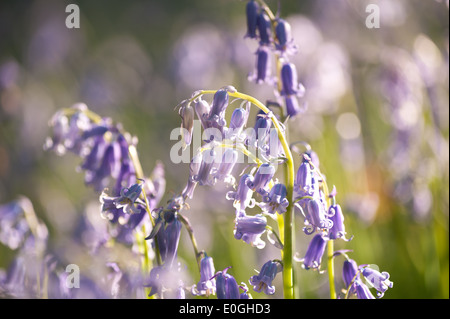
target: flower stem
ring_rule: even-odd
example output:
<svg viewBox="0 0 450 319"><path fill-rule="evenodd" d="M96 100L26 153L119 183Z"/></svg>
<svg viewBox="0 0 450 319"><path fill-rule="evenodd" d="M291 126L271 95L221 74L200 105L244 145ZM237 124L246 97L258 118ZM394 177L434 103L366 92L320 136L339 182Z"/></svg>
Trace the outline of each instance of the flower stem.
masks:
<svg viewBox="0 0 450 319"><path fill-rule="evenodd" d="M330 292L330 298L332 299L336 299L336 295L334 277L335 276L334 271L334 256L333 258L334 250L334 240L329 239L331 240L328 240L327 248L328 260L328 264L327 269L328 267L329 286Z"/></svg>
<svg viewBox="0 0 450 319"><path fill-rule="evenodd" d="M179 213L177 215L179 220L183 223L189 235L194 251L196 258L197 264L200 272L200 270L201 254L198 249L197 242L194 233L193 229L189 221L189 220Z"/></svg>

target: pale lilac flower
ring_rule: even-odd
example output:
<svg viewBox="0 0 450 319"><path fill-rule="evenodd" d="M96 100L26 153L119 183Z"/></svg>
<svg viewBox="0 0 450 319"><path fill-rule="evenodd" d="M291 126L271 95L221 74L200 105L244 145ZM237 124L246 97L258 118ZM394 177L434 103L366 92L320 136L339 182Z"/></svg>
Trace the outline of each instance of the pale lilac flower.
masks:
<svg viewBox="0 0 450 319"><path fill-rule="evenodd" d="M248 184L253 182L253 176L249 174L243 174L239 182L238 186L236 191L231 191L226 194L226 198L229 200L234 200L234 206L237 211L244 211L248 207L253 207L255 204L255 200L252 198L253 192Z"/></svg>
<svg viewBox="0 0 450 319"><path fill-rule="evenodd" d="M234 233L234 237L239 240L241 239L245 242L259 249L265 248L265 242L260 238L262 234L266 231L267 221L266 217L260 214L259 214L255 216L239 215L241 216L236 217Z"/></svg>
<svg viewBox="0 0 450 319"><path fill-rule="evenodd" d="M248 181L248 187L252 190L257 192L263 195L267 192L266 188L268 184L272 179L275 173L275 168L272 164L268 163L263 163L265 164L261 164L256 173L253 179L253 181Z"/></svg>
<svg viewBox="0 0 450 319"><path fill-rule="evenodd" d="M196 289L200 295L204 295L208 296L212 294L213 296L216 292L216 281L214 277L215 271L214 263L212 257L206 255L206 252L205 255L200 262L200 281L196 284Z"/></svg>
<svg viewBox="0 0 450 319"><path fill-rule="evenodd" d="M220 163L218 167L212 168L211 173L214 179L214 184L218 180L223 181L228 184L233 185L235 182L235 177L231 174L234 167L237 161L238 157L238 153L235 149L227 148L224 152Z"/></svg>
<svg viewBox="0 0 450 319"><path fill-rule="evenodd" d="M389 280L390 276L388 272L380 272L374 269L369 267L366 267L362 269L362 274L365 278L378 292L377 294L378 298L382 298L384 294L387 289L393 287L393 282Z"/></svg>

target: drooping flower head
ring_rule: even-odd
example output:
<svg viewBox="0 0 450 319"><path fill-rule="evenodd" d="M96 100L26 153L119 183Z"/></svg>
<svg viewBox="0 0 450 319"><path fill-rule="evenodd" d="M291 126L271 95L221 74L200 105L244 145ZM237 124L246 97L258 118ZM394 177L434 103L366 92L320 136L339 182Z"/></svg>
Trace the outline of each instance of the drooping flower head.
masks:
<svg viewBox="0 0 450 319"><path fill-rule="evenodd" d="M257 25L257 20L259 9L259 5L256 1L252 0L247 3L246 7L247 29L246 37L252 38L252 39L257 37L256 33Z"/></svg>
<svg viewBox="0 0 450 319"><path fill-rule="evenodd" d="M389 280L390 276L388 272L380 272L377 270L370 267L364 267L362 270L362 274L367 281L379 292L377 294L378 298L382 298L384 294L388 288L392 288L393 286L393 282Z"/></svg>
<svg viewBox="0 0 450 319"><path fill-rule="evenodd" d="M313 269L320 269L322 259L327 243L327 239L320 234L316 234L312 239L308 246L306 253L303 259L299 259L295 258L296 262L297 261L303 262L303 268L308 269L312 268Z"/></svg>
<svg viewBox="0 0 450 319"><path fill-rule="evenodd" d="M259 237L265 232L267 224L267 219L263 215L259 214L255 216L248 216L243 213L236 217L235 227L234 234L235 238L239 240L241 239L247 243L251 245L260 249L265 248L265 242Z"/></svg>
<svg viewBox="0 0 450 319"><path fill-rule="evenodd" d="M200 281L196 284L196 289L200 295L206 295L204 296L214 295L216 291L216 281L214 277L215 273L215 269L214 264L212 257L206 255L206 252L204 256L200 262Z"/></svg>
<svg viewBox="0 0 450 319"><path fill-rule="evenodd" d="M263 196L263 202L259 204L265 213L273 214L277 213L282 215L286 210L289 203L286 197L287 193L286 186L280 183L276 183L271 189L270 192Z"/></svg>
<svg viewBox="0 0 450 319"><path fill-rule="evenodd" d="M282 264L278 261L274 261L270 260L262 266L261 270L258 275L252 276L249 281L252 286L253 286L255 291L259 293L263 291L267 295L273 295L275 292L275 286L272 285L272 282L275 278L276 274L282 270Z"/></svg>
<svg viewBox="0 0 450 319"><path fill-rule="evenodd" d="M217 299L240 299L239 287L235 279L232 275L228 274L227 272L230 266L222 271L217 272L215 276L216 281L217 295Z"/></svg>

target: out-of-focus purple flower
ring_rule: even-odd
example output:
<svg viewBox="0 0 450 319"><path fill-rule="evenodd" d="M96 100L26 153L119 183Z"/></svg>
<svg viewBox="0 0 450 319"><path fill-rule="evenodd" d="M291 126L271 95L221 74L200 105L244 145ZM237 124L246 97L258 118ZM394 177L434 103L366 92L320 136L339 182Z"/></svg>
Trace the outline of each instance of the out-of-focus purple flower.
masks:
<svg viewBox="0 0 450 319"><path fill-rule="evenodd" d="M207 129L208 127L207 120L209 116L211 109L211 105L210 107L209 103L204 100L200 96L193 101L195 111L202 124L203 129Z"/></svg>
<svg viewBox="0 0 450 319"><path fill-rule="evenodd" d="M295 64L291 63L285 63L281 69L281 79L282 89L280 93L284 98L285 100L287 114L291 117L293 117L304 110L304 107L300 107L297 98L303 96L305 92L305 88L298 80L297 72Z"/></svg>
<svg viewBox="0 0 450 319"><path fill-rule="evenodd" d="M181 133L184 138L184 146L187 146L191 144L193 127L194 121L194 116L195 112L194 109L188 101L185 101L181 106L179 110L179 114L182 119L181 128Z"/></svg>
<svg viewBox="0 0 450 319"><path fill-rule="evenodd" d="M175 261L177 255L177 251L179 242L182 225L180 221L175 217L172 222L167 222L160 230L157 235L157 239L162 261L170 265Z"/></svg>
<svg viewBox="0 0 450 319"><path fill-rule="evenodd" d="M277 50L283 53L288 54L292 54L296 52L297 48L293 40L291 33L291 28L289 23L283 19L278 18L276 22L275 33L276 37L275 42L275 46Z"/></svg>
<svg viewBox="0 0 450 319"><path fill-rule="evenodd" d="M342 275L342 276L344 283L346 289L349 289L349 294L353 294L356 293L355 287L355 283L358 279L359 281L359 276L357 276L358 272L359 272L357 263L354 260L350 259L346 259L343 264ZM351 287L349 287L350 285L351 283Z"/></svg>
<svg viewBox="0 0 450 319"><path fill-rule="evenodd" d="M362 274L367 281L379 292L377 294L378 298L382 298L384 294L387 289L393 287L393 282L389 280L390 276L388 272L380 272L374 269L369 267L366 267L362 269Z"/></svg>
<svg viewBox="0 0 450 319"><path fill-rule="evenodd" d="M216 292L216 281L214 277L215 271L214 263L212 257L208 256L206 255L201 259L200 266L200 280L197 284L196 289L200 295L204 295L208 296L212 294L213 296Z"/></svg>
<svg viewBox="0 0 450 319"><path fill-rule="evenodd" d="M275 292L275 286L272 285L272 282L275 278L276 274L282 270L282 266L279 261L274 261L270 260L262 266L261 270L258 275L252 276L249 281L253 287L255 291L259 293L263 291L267 295L273 295Z"/></svg>
<svg viewBox="0 0 450 319"><path fill-rule="evenodd" d="M199 183L198 184L202 186L205 185L213 185L214 181L213 177L211 174L212 168L213 170L215 163L216 165L216 153L214 149L208 149L210 150L205 150L202 154L202 156L201 163L199 168L198 173L194 178L194 180Z"/></svg>
<svg viewBox="0 0 450 319"><path fill-rule="evenodd" d="M269 46L271 43L271 36L272 28L270 19L264 11L262 11L258 14L257 19L257 27L259 34L260 45L264 45Z"/></svg>
<svg viewBox="0 0 450 319"><path fill-rule="evenodd" d="M242 283L238 286L244 291L240 294L239 299L252 299L252 298L251 294L248 293L248 289L249 290L246 284L242 282L240 282Z"/></svg>
<svg viewBox="0 0 450 319"><path fill-rule="evenodd" d="M298 77L296 68L295 64L291 63L285 63L281 69L281 78L282 88L281 95L290 95L303 96L305 89L302 84L298 82Z"/></svg>
<svg viewBox="0 0 450 319"><path fill-rule="evenodd" d="M234 233L234 237L239 240L241 239L247 243L257 248L261 249L265 247L265 242L260 239L261 235L265 232L267 224L267 219L263 215L259 214L255 216L240 215L236 217L235 228Z"/></svg>
<svg viewBox="0 0 450 319"><path fill-rule="evenodd" d="M266 187L275 174L275 167L271 164L269 163L265 163L261 165L260 166L254 176L253 181L248 181L248 185L252 190L257 192L263 195L267 192Z"/></svg>
<svg viewBox="0 0 450 319"><path fill-rule="evenodd" d="M375 298L372 294L367 286L359 280L358 280L354 282L357 298L360 299L375 299Z"/></svg>
<svg viewBox="0 0 450 319"><path fill-rule="evenodd" d="M246 37L252 38L256 38L257 37L256 33L257 27L257 19L259 10L259 6L257 2L253 0L252 0L247 3L246 8L246 12L247 30Z"/></svg>
<svg viewBox="0 0 450 319"><path fill-rule="evenodd" d="M321 261L326 247L327 241L321 234L316 234L312 239L308 246L306 253L303 259L295 259L298 261L303 262L303 267L306 269L320 269Z"/></svg>
<svg viewBox="0 0 450 319"><path fill-rule="evenodd" d="M111 178L117 178L120 171L121 155L120 150L120 146L116 143L110 143L106 148L99 166L95 171L87 171L85 177L85 181L86 185L92 185L96 191L101 191L106 187L108 183Z"/></svg>
<svg viewBox="0 0 450 319"><path fill-rule="evenodd" d="M219 299L240 299L239 287L235 279L232 275L228 274L227 272L230 267L216 273L215 278L216 279L217 297Z"/></svg>
<svg viewBox="0 0 450 319"><path fill-rule="evenodd" d="M271 188L270 192L263 196L263 202L258 205L263 209L263 211L270 214L276 214L274 213L283 214L286 210L289 203L286 197L287 193L286 187L284 184L278 183Z"/></svg>
<svg viewBox="0 0 450 319"><path fill-rule="evenodd" d="M255 81L257 84L266 83L272 84L273 80L271 76L271 67L270 48L267 46L260 46L256 52L256 58L255 69L248 77L248 81Z"/></svg>
<svg viewBox="0 0 450 319"><path fill-rule="evenodd" d="M253 207L256 201L252 198L253 192L248 185L250 183L253 181L253 176L249 174L244 174L241 178L238 185L236 192L231 191L226 194L226 198L229 200L234 200L234 205L237 211L244 211L248 207Z"/></svg>
<svg viewBox="0 0 450 319"><path fill-rule="evenodd" d="M21 206L19 201L14 201L0 206L0 242L8 247L13 250L17 249L24 243L25 237L29 234L30 230L28 223L27 223L23 209Z"/></svg>
<svg viewBox="0 0 450 319"><path fill-rule="evenodd" d="M138 199L142 192L142 184L138 183L133 185L128 188L123 188L120 192L120 196L113 197L109 196L103 191L100 197L100 201L102 204L102 211L105 211L113 205L116 209L122 209L124 213L132 214L141 212L135 207L135 203L138 202L144 205L146 204Z"/></svg>

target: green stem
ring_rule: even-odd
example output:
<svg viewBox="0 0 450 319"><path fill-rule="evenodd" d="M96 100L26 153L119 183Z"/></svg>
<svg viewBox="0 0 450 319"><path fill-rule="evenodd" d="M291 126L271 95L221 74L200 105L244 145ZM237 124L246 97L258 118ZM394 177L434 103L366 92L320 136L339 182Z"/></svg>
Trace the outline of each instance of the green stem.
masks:
<svg viewBox="0 0 450 319"><path fill-rule="evenodd" d="M200 252L199 252L197 243L196 238L195 238L193 229L189 221L189 220L179 213L177 215L179 220L183 223L189 235L194 251L196 258L197 264L200 272L201 254Z"/></svg>
<svg viewBox="0 0 450 319"><path fill-rule="evenodd" d="M336 294L334 278L335 275L334 270L334 256L333 258L334 250L334 240L329 239L331 240L328 240L327 248L328 262L328 267L327 265L328 271L330 295L331 300L332 299L336 299Z"/></svg>

